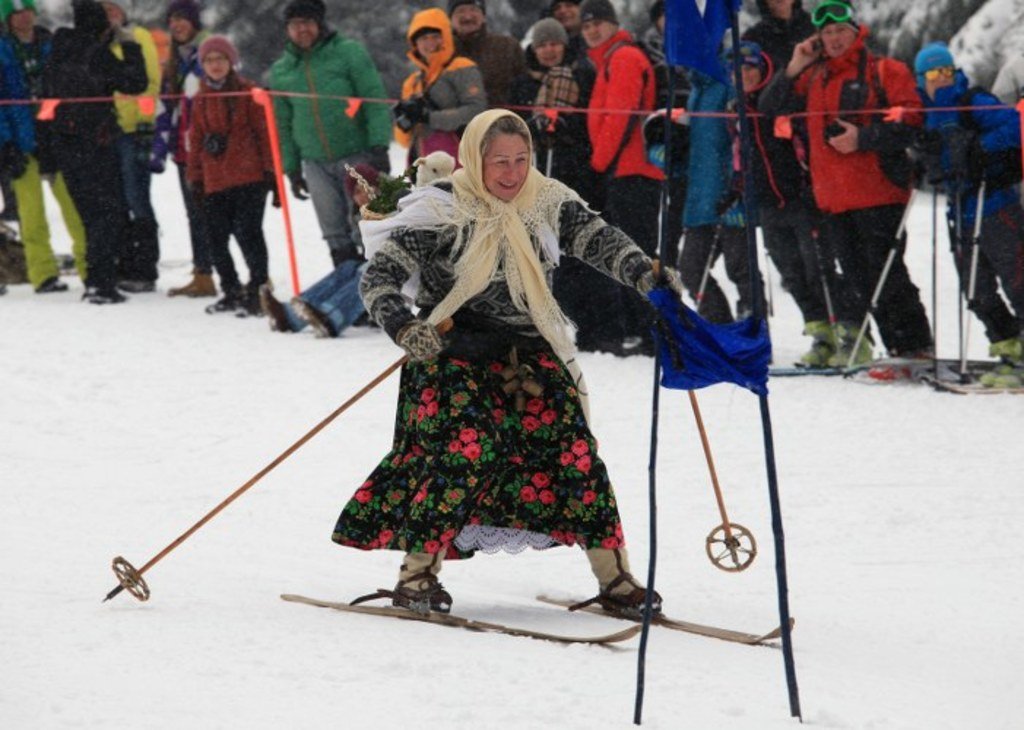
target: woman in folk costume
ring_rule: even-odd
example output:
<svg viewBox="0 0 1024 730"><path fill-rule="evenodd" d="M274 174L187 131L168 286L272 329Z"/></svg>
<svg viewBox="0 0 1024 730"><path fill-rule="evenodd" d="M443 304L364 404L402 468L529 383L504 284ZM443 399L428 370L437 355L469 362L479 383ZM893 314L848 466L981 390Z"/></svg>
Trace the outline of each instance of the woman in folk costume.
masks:
<svg viewBox="0 0 1024 730"><path fill-rule="evenodd" d="M338 544L365 549L394 549L406 552L395 589L372 595L418 611L449 611L452 599L436 578L444 558L465 558L482 549L486 552L580 544L601 586L597 600L607 611L639 615L645 591L630 574L622 527L611 483L587 423L577 379L570 372L574 351L570 324L551 295L549 277L561 255L577 257L616 280L646 294L658 281L658 268L626 235L602 221L571 189L533 169L530 131L522 119L507 110L489 110L475 117L465 130L459 150L464 167L448 178L406 196L392 219L387 241L372 258L360 289L369 314L410 356L402 372L393 447L342 510L332 538ZM417 273L419 317L411 313L400 290ZM442 337L435 326L450 318L455 326ZM678 291L677 279L666 282Z"/></svg>
<svg viewBox="0 0 1024 730"><path fill-rule="evenodd" d="M473 61L457 54L448 16L439 8L430 8L414 14L407 31L409 46L407 56L417 69L403 83L401 99L395 108L395 140L410 150L409 161L438 150L444 151L457 158L459 135L472 118L488 106L481 71Z"/></svg>

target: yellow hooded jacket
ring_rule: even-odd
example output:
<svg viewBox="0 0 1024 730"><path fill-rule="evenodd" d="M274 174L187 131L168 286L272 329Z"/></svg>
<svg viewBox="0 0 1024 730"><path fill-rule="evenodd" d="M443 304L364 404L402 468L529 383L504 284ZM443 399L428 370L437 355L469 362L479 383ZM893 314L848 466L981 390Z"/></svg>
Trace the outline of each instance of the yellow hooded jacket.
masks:
<svg viewBox="0 0 1024 730"><path fill-rule="evenodd" d="M448 16L441 8L430 8L417 13L411 20L406 36L409 44L408 57L418 69L408 76L403 83L401 99L426 95L430 103L429 123L421 125L406 133L395 126L394 133L396 141L408 148L427 131L421 128L426 125L430 130L459 131L477 114L487 108L482 76L476 64L468 58L456 55L454 41ZM412 38L421 29L437 29L442 35L442 48L427 60L417 53Z"/></svg>

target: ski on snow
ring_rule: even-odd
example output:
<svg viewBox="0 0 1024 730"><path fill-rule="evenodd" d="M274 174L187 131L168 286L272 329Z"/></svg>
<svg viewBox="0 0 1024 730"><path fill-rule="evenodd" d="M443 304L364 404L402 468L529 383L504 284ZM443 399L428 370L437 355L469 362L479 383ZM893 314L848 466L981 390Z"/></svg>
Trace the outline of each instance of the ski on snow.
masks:
<svg viewBox="0 0 1024 730"><path fill-rule="evenodd" d="M675 630L747 645L760 645L781 637L781 627L777 627L764 634L755 634L679 620L659 614L652 617L652 624ZM553 598L541 595L536 598L543 603L567 608L574 605L576 601ZM631 619L607 612L598 606L592 605L579 610L587 612L627 620ZM795 620L790 618L790 630L795 626Z"/></svg>
<svg viewBox="0 0 1024 730"><path fill-rule="evenodd" d="M433 612L426 614L420 614L407 609L388 606L370 606L360 605L352 606L347 603L326 601L293 594L282 594L281 598L286 601L321 607L334 609L339 611L417 621L487 633L491 633L549 641L566 644L613 644L631 639L641 631L641 626L636 624L617 632L602 635L582 636L572 636L546 632L472 619L456 615Z"/></svg>

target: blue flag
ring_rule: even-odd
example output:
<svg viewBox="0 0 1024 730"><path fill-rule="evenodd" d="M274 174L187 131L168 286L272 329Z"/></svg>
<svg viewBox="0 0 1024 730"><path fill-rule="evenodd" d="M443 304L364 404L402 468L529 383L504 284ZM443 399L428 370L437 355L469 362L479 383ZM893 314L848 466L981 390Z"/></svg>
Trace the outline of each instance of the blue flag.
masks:
<svg viewBox="0 0 1024 730"><path fill-rule="evenodd" d="M692 390L723 382L730 382L746 388L759 395L766 395L771 350L766 321L752 318L726 325L717 325L709 323L680 301L676 294L666 288L656 288L647 295L661 316L662 324L659 328L659 344L663 370L662 386L673 389Z"/></svg>
<svg viewBox="0 0 1024 730"><path fill-rule="evenodd" d="M739 10L742 0L667 0L665 7L665 53L668 63L696 69L726 84L730 83L728 76L719 59L719 47L730 22L730 16Z"/></svg>

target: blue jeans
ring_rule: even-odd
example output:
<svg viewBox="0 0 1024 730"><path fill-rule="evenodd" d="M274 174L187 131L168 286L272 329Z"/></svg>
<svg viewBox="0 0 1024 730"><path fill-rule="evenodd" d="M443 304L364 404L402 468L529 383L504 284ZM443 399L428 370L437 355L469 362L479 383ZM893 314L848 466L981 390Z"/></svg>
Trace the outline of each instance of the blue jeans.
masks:
<svg viewBox="0 0 1024 730"><path fill-rule="evenodd" d="M133 134L122 134L117 139L115 144L119 159L125 199L133 219L138 220L142 219L147 220L155 219L150 197L150 189L151 173L149 167L149 155L148 150L143 154L137 137Z"/></svg>
<svg viewBox="0 0 1024 730"><path fill-rule="evenodd" d="M365 310L359 291L359 283L368 263L355 260L348 260L341 263L337 268L300 294L298 298L325 316L331 324L335 332L339 334L361 315ZM298 317L291 305L286 303L285 308L293 331L299 331L309 324Z"/></svg>

